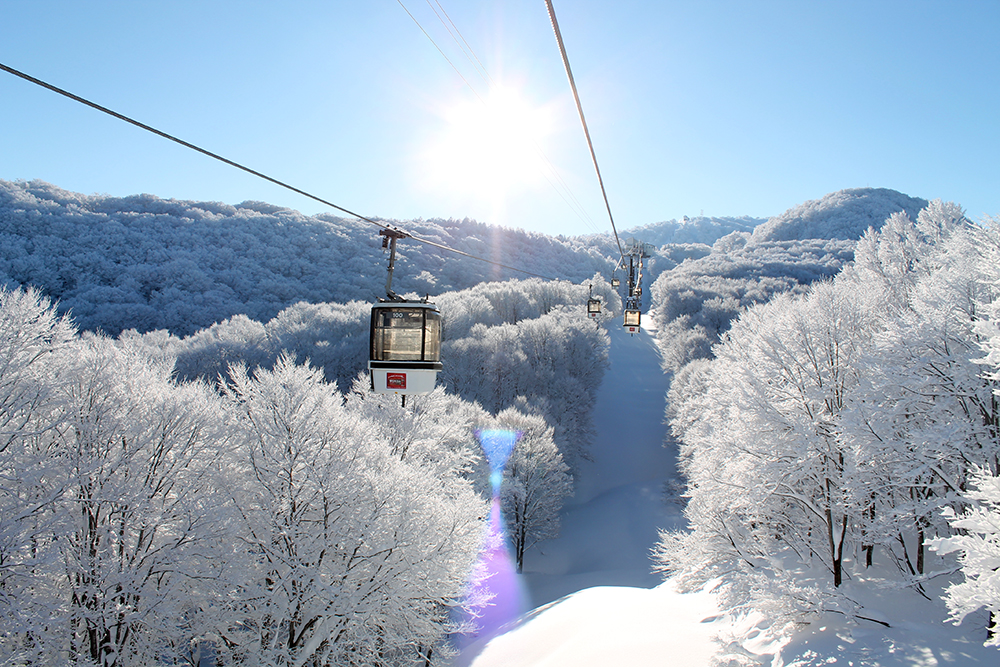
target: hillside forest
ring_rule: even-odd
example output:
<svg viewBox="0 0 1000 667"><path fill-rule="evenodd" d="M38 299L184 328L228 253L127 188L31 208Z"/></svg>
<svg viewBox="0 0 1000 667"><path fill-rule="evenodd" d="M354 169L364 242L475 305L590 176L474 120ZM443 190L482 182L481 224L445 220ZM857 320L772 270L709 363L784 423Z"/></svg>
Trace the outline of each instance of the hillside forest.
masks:
<svg viewBox="0 0 1000 667"><path fill-rule="evenodd" d="M489 599L467 595L485 575L476 565L490 511L490 467L477 435L494 428L522 434L504 471L498 497L519 555L559 533L559 514L593 437L590 413L609 360L607 327L620 326L621 297L610 284L619 256L612 236L552 237L465 220L387 221L464 252L552 278L544 279L416 244L401 246L395 289L412 297L429 295L443 312L443 369L434 392L406 400L372 393L366 374L369 310L385 282L385 258L370 224L324 215L311 217L258 202L229 204L76 194L39 181L0 183L0 664L193 665L446 665L454 654L452 637L468 631ZM858 589L888 587L936 597L955 617L1000 613L1000 227L993 219L974 224L955 203L917 199L891 190L859 189L836 192L768 220L696 218L628 230L657 249L646 262L644 316L656 331L663 367L672 384L663 406L684 477L687 529L663 533L649 564L685 590L715 585L727 612L759 611L769 632L781 636L815 613L832 611L863 622L892 623L868 615ZM590 294L605 304L597 324L583 310Z"/></svg>

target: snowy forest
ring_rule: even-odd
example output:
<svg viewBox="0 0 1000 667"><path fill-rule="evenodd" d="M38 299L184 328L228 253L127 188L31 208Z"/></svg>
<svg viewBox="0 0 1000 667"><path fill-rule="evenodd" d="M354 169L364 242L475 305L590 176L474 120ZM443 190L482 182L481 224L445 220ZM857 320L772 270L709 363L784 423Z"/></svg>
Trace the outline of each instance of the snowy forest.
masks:
<svg viewBox="0 0 1000 667"><path fill-rule="evenodd" d="M855 596L860 588L906 587L926 596L925 588L960 567L967 578L949 589L946 601L958 619L983 606L996 615L1000 515L996 514L1000 415L998 374L1000 229L971 225L957 205L933 201L912 220L904 212L893 213L879 230L869 228L855 246L854 259L831 279L815 283L799 294L785 292L744 310L706 357L695 359L678 370L671 387L667 410L672 430L681 445L681 463L687 483L689 531L664 533L657 556L660 567L691 587L723 575L724 598L730 609L748 605L766 613L779 630L811 612L833 610L855 618L866 618ZM930 552L959 554L958 560L930 558Z"/></svg>
<svg viewBox="0 0 1000 667"><path fill-rule="evenodd" d="M401 244L394 286L403 294L432 297L443 316L442 370L435 391L406 400L371 392L366 370L370 305L385 289L385 256L371 224L324 215L311 217L258 202L229 204L76 194L39 181L0 184L0 665L448 665L455 655L453 637L472 631L489 598L469 594L487 575L477 564L491 503L490 467L476 434L489 429L512 429L522 435L503 473L499 499L519 569L525 553L559 534L561 511L592 443L594 398L609 365L608 328L620 327L621 297L610 282L619 256L612 236L553 237L462 220L387 221L441 244L551 278L539 278L414 243ZM1000 223L972 223L957 204L913 198L891 190L859 189L833 193L772 218L685 218L626 231L657 248L646 261L643 317L654 330L670 391L656 420L668 419L682 477L686 529L663 531L648 565L685 591L713 586L727 614L755 611L770 635L788 634L819 611L888 627L894 619L873 616L859 590L905 590L947 606L956 622L979 613L989 625L1000 604ZM592 294L605 305L596 325L583 308ZM982 641L1000 647L1000 637L984 629Z"/></svg>

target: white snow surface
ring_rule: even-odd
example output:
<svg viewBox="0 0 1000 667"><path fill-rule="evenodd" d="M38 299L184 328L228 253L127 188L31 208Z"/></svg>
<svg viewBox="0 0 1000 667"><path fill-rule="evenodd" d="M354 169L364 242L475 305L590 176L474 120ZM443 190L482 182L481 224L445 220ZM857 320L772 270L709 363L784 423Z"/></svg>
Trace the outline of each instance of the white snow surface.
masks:
<svg viewBox="0 0 1000 667"><path fill-rule="evenodd" d="M563 509L561 537L538 545L526 555L522 577L535 608L512 625L506 633L470 646L456 664L476 667L660 665L668 655L671 666L706 665L715 651L713 640L720 622L712 593L680 594L653 572L650 551L656 541L658 529L683 526L682 506L674 496L676 450L663 446L667 428L663 418L668 380L661 371L655 341L648 329L629 336L614 319L605 322L611 337L610 366L598 393L594 416L595 434L591 460L580 467L574 496Z"/></svg>
<svg viewBox="0 0 1000 667"><path fill-rule="evenodd" d="M680 595L663 585L652 589L601 586L584 589L559 603L532 613L516 628L492 640L472 664L476 667L624 666L668 665L680 667L709 665L715 650L712 639L719 623L712 594Z"/></svg>
<svg viewBox="0 0 1000 667"><path fill-rule="evenodd" d="M667 429L663 417L668 380L661 371L655 340L648 329L632 337L610 320L605 323L611 336L610 365L598 394L594 417L596 432L591 461L579 470L576 496L563 508L561 537L538 545L526 555L522 579L530 593L533 609L495 634L470 645L455 662L457 667L561 667L658 666L681 667L764 665L772 667L807 667L825 665L885 667L1000 666L1000 650L984 647L986 614L972 615L959 627L947 621L947 611L939 598L928 601L909 591L871 591L859 586L856 596L875 617L890 622L891 629L875 623L854 624L830 613L804 626L789 640L777 641L768 635L758 616L735 618L719 613L713 592L680 593L651 570L650 550L657 538L657 529L684 525L675 468L676 449L663 446Z"/></svg>
<svg viewBox="0 0 1000 667"><path fill-rule="evenodd" d="M586 587L603 585L653 587L663 579L652 573L649 551L657 539L657 529L683 526L682 505L665 496L667 484L675 479L676 450L662 446L668 429L663 417L668 379L659 369L659 359L654 337L646 330L634 335L627 334L614 319L606 322L611 337L610 364L598 393L594 414L595 437L591 451L592 461L582 463L576 482L574 495L563 509L560 538L540 544L526 555L523 575L534 605L541 606Z"/></svg>

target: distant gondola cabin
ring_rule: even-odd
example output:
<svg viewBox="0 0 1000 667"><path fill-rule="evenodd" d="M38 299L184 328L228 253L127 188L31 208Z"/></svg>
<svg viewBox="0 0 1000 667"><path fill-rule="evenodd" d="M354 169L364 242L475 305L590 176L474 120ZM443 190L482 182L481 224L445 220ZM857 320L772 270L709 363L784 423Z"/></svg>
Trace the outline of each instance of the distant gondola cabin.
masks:
<svg viewBox="0 0 1000 667"><path fill-rule="evenodd" d="M369 366L373 391L377 393L413 394L428 393L434 389L437 373L443 368L440 359L441 335L441 318L439 310L434 304L419 302L387 302L375 304L372 309Z"/></svg>
<svg viewBox="0 0 1000 667"><path fill-rule="evenodd" d="M587 303L587 313L590 318L596 318L600 315L601 309L601 303L599 299L590 298Z"/></svg>
<svg viewBox="0 0 1000 667"><path fill-rule="evenodd" d="M641 311L637 309L626 309L624 312L624 328L630 333L638 333L640 330L640 323Z"/></svg>

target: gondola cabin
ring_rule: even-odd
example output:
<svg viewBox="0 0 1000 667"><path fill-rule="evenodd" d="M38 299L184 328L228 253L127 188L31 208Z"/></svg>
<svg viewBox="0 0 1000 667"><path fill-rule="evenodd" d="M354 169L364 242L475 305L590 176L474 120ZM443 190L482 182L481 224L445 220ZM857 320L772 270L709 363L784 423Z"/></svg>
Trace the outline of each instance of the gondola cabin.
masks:
<svg viewBox="0 0 1000 667"><path fill-rule="evenodd" d="M600 315L601 309L601 303L599 299L592 298L587 300L587 311L588 317L592 318L596 318Z"/></svg>
<svg viewBox="0 0 1000 667"><path fill-rule="evenodd" d="M637 309L626 309L624 312L624 328L630 333L634 334L640 332L640 323L641 311Z"/></svg>
<svg viewBox="0 0 1000 667"><path fill-rule="evenodd" d="M435 386L437 373L443 368L440 358L441 336L441 318L439 310L434 304L421 302L391 301L377 304L372 307L369 367L373 391L377 393L398 394L418 394L431 392Z"/></svg>

